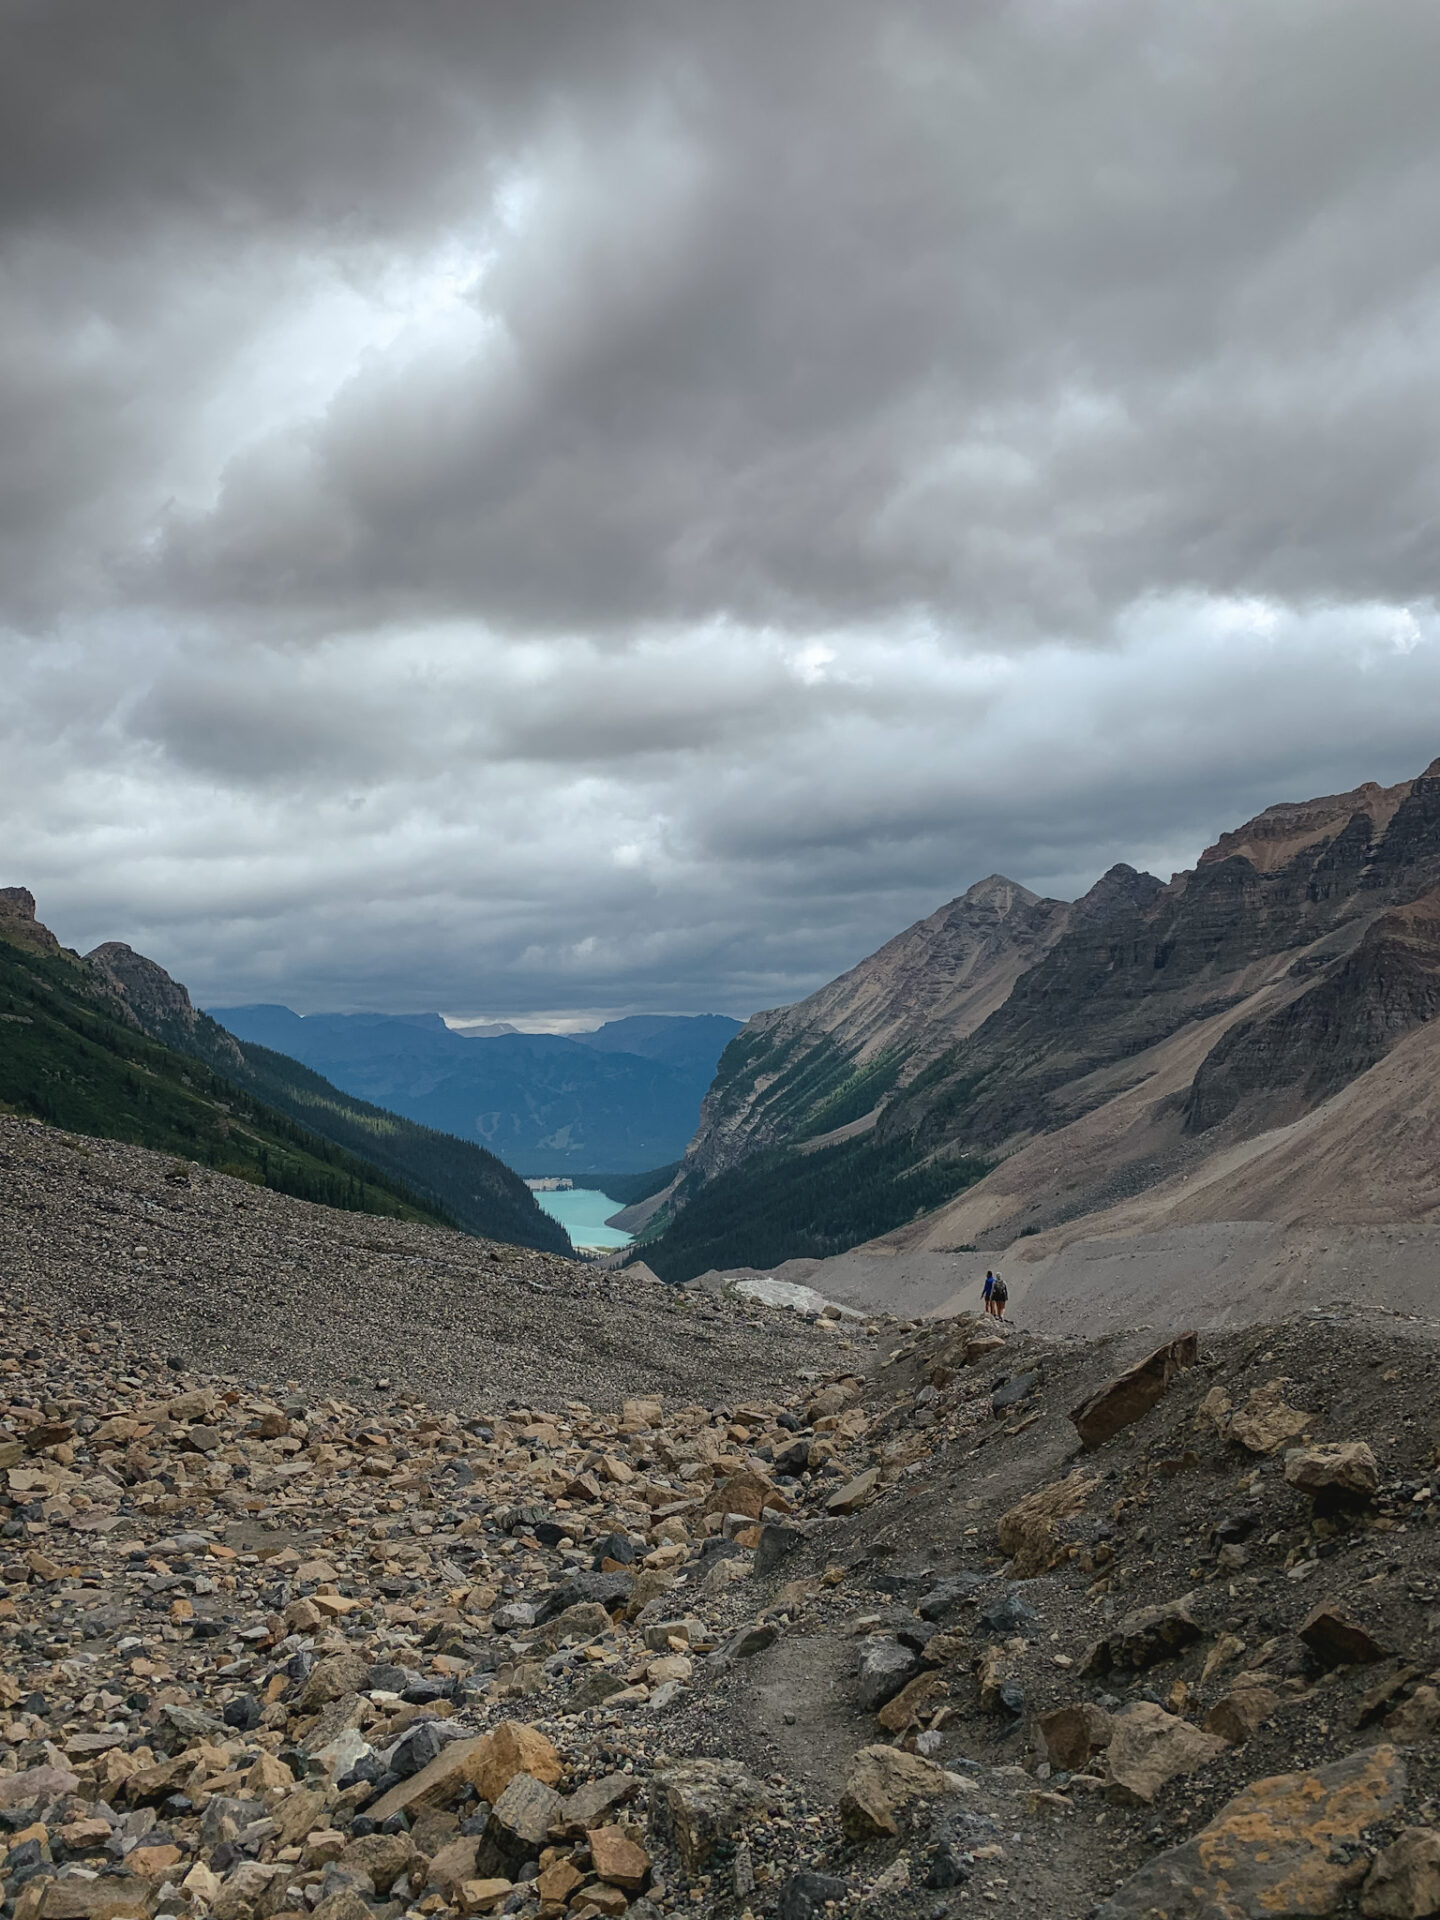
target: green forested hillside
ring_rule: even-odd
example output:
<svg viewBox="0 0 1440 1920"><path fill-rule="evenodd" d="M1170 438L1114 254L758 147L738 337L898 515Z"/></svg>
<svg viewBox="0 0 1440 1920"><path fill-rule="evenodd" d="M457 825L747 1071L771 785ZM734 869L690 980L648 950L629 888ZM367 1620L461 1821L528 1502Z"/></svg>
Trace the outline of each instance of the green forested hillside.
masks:
<svg viewBox="0 0 1440 1920"><path fill-rule="evenodd" d="M120 1140L175 1155L303 1199L355 1211L453 1225L444 1210L417 1197L404 1183L269 1107L197 1060L183 1057L128 1025L114 999L83 962L65 953L34 952L0 938L0 1106L78 1133Z"/></svg>
<svg viewBox="0 0 1440 1920"><path fill-rule="evenodd" d="M387 1110L346 1095L323 1078L288 1057L252 1043L238 1042L246 1069L242 1080L269 1104L395 1176L450 1215L462 1228L487 1238L568 1254L573 1250L563 1227L540 1207L521 1179L486 1150L449 1134L421 1126Z"/></svg>
<svg viewBox="0 0 1440 1920"><path fill-rule="evenodd" d="M342 1091L325 1078L283 1053L238 1038L191 1004L187 990L155 963L123 943L107 943L89 954L84 964L115 992L144 1032L179 1053L189 1055L279 1113L373 1166L465 1230L481 1236L565 1255L574 1251L562 1226L541 1210L523 1180L494 1155L474 1143L421 1125Z"/></svg>
<svg viewBox="0 0 1440 1920"><path fill-rule="evenodd" d="M660 1278L676 1284L715 1267L771 1267L789 1258L830 1256L901 1225L950 1198L983 1175L987 1163L974 1159L938 1159L915 1167L910 1142L880 1143L869 1133L807 1154L782 1151L756 1155L697 1188L679 1209L658 1216L643 1246L643 1257Z"/></svg>

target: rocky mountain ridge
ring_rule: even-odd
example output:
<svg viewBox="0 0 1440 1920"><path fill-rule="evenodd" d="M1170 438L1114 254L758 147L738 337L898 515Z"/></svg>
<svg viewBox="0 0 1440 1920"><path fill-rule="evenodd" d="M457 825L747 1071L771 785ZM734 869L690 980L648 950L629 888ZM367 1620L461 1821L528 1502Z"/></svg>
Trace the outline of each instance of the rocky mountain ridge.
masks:
<svg viewBox="0 0 1440 1920"><path fill-rule="evenodd" d="M783 1019L761 1015L728 1051L674 1201L666 1243L646 1257L673 1278L714 1253L714 1237L688 1248L684 1209L710 1190L729 1214L743 1214L747 1184L771 1190L787 1176L814 1188L820 1169L798 1160L833 1153L836 1178L852 1188L868 1161L910 1179L926 1213L948 1166L958 1198L942 1209L960 1245L985 1232L990 1246L1106 1206L1196 1166L1222 1149L1305 1115L1377 1065L1436 1011L1440 932L1433 892L1440 879L1440 762L1414 780L1270 809L1223 838L1169 885L1118 870L1068 910L1052 904L1042 950L1015 971L1000 1002L910 1077L896 1071L854 1123L865 1138L815 1140L774 1095L790 1070L769 1038ZM826 1053L833 1082L865 1086L860 1049L834 1016L807 1029L813 1053ZM838 1250L783 1234L733 1247L733 1264L765 1265L790 1255ZM847 1005L887 974L878 955L843 978ZM801 1007L835 1007L840 981ZM1032 1160L1048 1177L1011 1177ZM1076 1152L1044 1147L1076 1134ZM1058 1154L1066 1156L1065 1178L1050 1178ZM934 1234L924 1225L904 1228L909 1239ZM914 1207L885 1224L899 1229Z"/></svg>

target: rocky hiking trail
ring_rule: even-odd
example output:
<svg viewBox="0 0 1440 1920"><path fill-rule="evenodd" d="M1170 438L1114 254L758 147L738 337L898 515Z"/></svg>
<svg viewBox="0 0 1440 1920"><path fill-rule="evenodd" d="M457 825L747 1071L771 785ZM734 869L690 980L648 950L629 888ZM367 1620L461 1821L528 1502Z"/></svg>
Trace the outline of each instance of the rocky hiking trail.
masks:
<svg viewBox="0 0 1440 1920"><path fill-rule="evenodd" d="M1213 1336L1141 1328L1095 1341L1043 1339L977 1320L825 1322L664 1289L534 1253L312 1208L138 1151L0 1121L0 1477L0 1863L6 1920L429 1920L496 1912L548 1919L687 1913L733 1920L948 1916L1418 1916L1440 1912L1440 1587L1435 1512L1440 1354L1424 1327L1334 1313Z"/></svg>

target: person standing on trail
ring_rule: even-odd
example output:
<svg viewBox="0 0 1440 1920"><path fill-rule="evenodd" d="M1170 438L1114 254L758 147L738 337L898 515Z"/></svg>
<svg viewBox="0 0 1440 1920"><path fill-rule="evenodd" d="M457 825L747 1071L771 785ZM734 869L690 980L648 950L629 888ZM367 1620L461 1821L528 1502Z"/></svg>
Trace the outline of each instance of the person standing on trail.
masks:
<svg viewBox="0 0 1440 1920"><path fill-rule="evenodd" d="M994 1312L992 1303L995 1284L995 1277L992 1271L987 1270L982 1295L985 1313L988 1317Z"/></svg>
<svg viewBox="0 0 1440 1920"><path fill-rule="evenodd" d="M1008 1289L1001 1276L995 1276L991 1296L991 1308L995 1318L1003 1322L1005 1318L1005 1310L1008 1299Z"/></svg>

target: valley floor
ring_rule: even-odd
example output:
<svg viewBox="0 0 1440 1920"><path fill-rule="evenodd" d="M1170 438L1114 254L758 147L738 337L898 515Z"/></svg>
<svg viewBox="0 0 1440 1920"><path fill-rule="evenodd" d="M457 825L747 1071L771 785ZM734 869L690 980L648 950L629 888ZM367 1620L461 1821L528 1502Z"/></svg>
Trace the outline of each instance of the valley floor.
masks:
<svg viewBox="0 0 1440 1920"><path fill-rule="evenodd" d="M1210 1335L1149 1411L1085 1454L1067 1412L1180 1326L1084 1338L995 1329L972 1318L828 1328L444 1234L326 1213L139 1153L5 1123L0 1361L0 1869L7 1920L98 1920L214 1914L217 1920L447 1920L497 1910L536 1920L684 1912L730 1920L927 1920L984 1911L1011 1917L1416 1913L1440 1796L1440 1564L1435 1471L1440 1350L1427 1327L1338 1309ZM1296 1454L1339 1442L1363 1490L1334 1512L1297 1484Z"/></svg>

